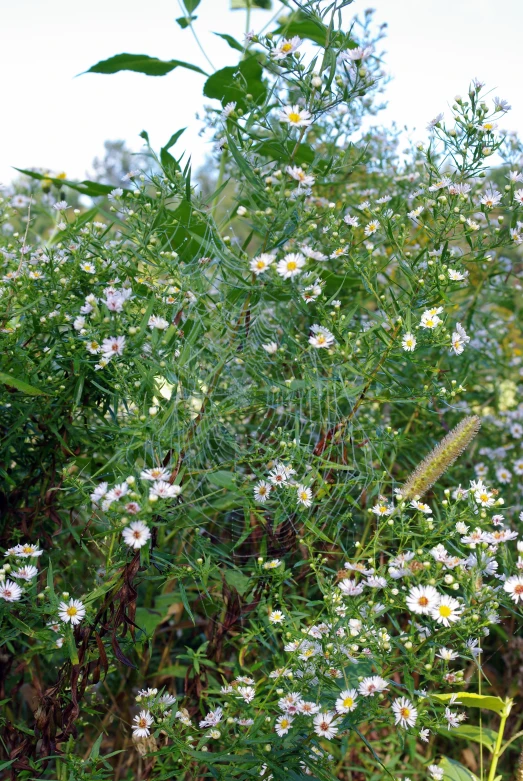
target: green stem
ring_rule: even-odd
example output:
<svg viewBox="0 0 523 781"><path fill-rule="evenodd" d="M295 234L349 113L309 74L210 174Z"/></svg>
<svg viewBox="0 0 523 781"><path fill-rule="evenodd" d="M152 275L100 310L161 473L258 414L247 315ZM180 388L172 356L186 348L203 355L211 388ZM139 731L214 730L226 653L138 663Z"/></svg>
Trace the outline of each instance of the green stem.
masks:
<svg viewBox="0 0 523 781"><path fill-rule="evenodd" d="M506 724L512 705L512 700L507 700L505 706L501 719L491 764L487 781L493 781L496 777L497 764L502 751L502 745L504 732Z"/></svg>
<svg viewBox="0 0 523 781"><path fill-rule="evenodd" d="M211 211L211 215L214 220L218 202L220 193L219 191L222 184L225 173L225 168L227 156L227 151L223 148L220 160L220 165L218 178L216 188L217 194L213 200Z"/></svg>

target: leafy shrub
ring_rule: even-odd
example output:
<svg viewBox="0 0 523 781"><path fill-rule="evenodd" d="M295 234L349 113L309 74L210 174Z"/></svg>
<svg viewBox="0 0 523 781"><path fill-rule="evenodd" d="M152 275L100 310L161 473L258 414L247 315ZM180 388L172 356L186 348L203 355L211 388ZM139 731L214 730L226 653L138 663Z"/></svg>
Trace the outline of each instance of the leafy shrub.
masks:
<svg viewBox="0 0 523 781"><path fill-rule="evenodd" d="M38 232L30 233L34 198L6 193L2 203L2 508L5 555L1 588L4 771L16 778L347 779L430 774L435 779L495 778L500 757L518 746L502 742L505 726L517 733L517 675L516 613L523 599L523 564L516 532L521 504L522 453L520 286L523 191L519 140L497 134L497 123L510 107L473 80L465 97L456 97L449 121L439 114L430 124L430 141L400 152L394 133L365 127L364 118L376 112L383 76L371 13L345 30L337 12L349 3L308 2L278 21L275 32L225 40L240 52L238 64L208 76L203 93L223 104L207 111L207 130L215 142L216 174L211 192L195 183L189 162L173 155L181 130L155 156L152 171L131 171L119 187L26 172L56 196ZM123 53L90 69L103 74L126 68L156 75L192 65ZM96 199L91 209L69 207L68 192ZM185 28L200 3L186 0Z"/></svg>

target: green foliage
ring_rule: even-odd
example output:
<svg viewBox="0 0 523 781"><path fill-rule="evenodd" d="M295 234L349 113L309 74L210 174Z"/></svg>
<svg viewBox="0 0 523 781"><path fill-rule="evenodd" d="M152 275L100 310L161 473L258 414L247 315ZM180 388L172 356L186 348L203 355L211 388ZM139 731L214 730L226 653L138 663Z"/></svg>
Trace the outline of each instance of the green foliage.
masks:
<svg viewBox="0 0 523 781"><path fill-rule="evenodd" d="M348 2L289 2L274 31L246 35L245 45L220 32L239 60L207 77L205 128L215 147L198 178L179 149L184 129L176 130L156 155L144 130L147 153L131 171L122 145L109 148L92 181L21 169L27 180L3 192L0 219L1 282L0 457L3 564L0 568L1 665L6 694L1 719L3 768L14 779L168 779L378 781L386 777L492 781L513 768L521 711L515 675L523 580L517 536L523 474L520 295L523 189L516 169L523 147L495 131L507 107L475 81L452 107L449 122L439 115L430 124L429 141L411 146L383 128L366 129L384 80L371 13L347 25L338 13ZM120 54L90 70L107 74L126 69L159 76L185 63ZM182 27L205 18L196 0L186 0ZM507 163L499 172L488 169L494 151Z"/></svg>
<svg viewBox="0 0 523 781"><path fill-rule="evenodd" d="M132 71L141 73L151 76L163 76L179 67L191 70L205 75L205 71L198 66L178 60L163 61L157 58L142 54L136 54L122 53L99 62L89 68L85 73L114 74L121 71Z"/></svg>

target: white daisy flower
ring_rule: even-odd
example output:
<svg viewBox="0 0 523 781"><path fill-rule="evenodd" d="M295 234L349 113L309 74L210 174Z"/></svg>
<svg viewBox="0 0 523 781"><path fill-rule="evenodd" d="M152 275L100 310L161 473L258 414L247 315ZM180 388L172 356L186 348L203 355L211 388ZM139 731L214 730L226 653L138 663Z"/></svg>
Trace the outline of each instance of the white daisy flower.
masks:
<svg viewBox="0 0 523 781"><path fill-rule="evenodd" d="M432 609L431 613L431 617L439 623L448 628L453 623L460 620L462 609L460 603L453 597L446 595L441 595L437 606Z"/></svg>
<svg viewBox="0 0 523 781"><path fill-rule="evenodd" d="M257 276L267 271L275 259L274 255L270 253L263 253L258 256L252 259L250 263L250 270Z"/></svg>
<svg viewBox="0 0 523 781"><path fill-rule="evenodd" d="M67 604L64 600L58 605L58 613L59 617L63 622L75 625L79 624L84 617L86 612L86 608L81 601L71 598Z"/></svg>
<svg viewBox="0 0 523 781"><path fill-rule="evenodd" d="M408 698L404 697L399 697L392 703L392 709L395 719L395 724L404 728L409 727L414 727L417 720L418 712Z"/></svg>
<svg viewBox="0 0 523 781"><path fill-rule="evenodd" d="M150 729L154 720L151 714L148 710L142 710L138 715L134 716L132 728L133 732L133 738L142 738L150 736Z"/></svg>
<svg viewBox="0 0 523 781"><path fill-rule="evenodd" d="M326 328L320 325L315 324L311 326L311 335L308 340L310 344L318 349L323 348L329 348L335 343L335 339L332 333Z"/></svg>
<svg viewBox="0 0 523 781"><path fill-rule="evenodd" d="M22 593L22 588L18 584L8 579L3 582L0 581L0 598L6 600L4 601L12 602L20 600Z"/></svg>
<svg viewBox="0 0 523 781"><path fill-rule="evenodd" d="M327 739L332 739L337 733L339 728L336 721L336 714L328 712L318 713L313 720L314 730L316 734Z"/></svg>
<svg viewBox="0 0 523 781"><path fill-rule="evenodd" d="M301 271L306 262L305 257L300 253L288 253L283 259L279 261L276 268L278 273L282 278L287 279L297 276Z"/></svg>
<svg viewBox="0 0 523 781"><path fill-rule="evenodd" d="M300 109L299 105L289 105L281 109L278 117L280 122L289 124L290 126L299 127L308 127L312 122L312 117L309 111L305 109Z"/></svg>
<svg viewBox="0 0 523 781"><path fill-rule="evenodd" d="M138 549L145 545L152 535L147 525L142 521L134 521L125 528L123 529L122 534L125 544L134 549Z"/></svg>
<svg viewBox="0 0 523 781"><path fill-rule="evenodd" d="M425 586L415 586L410 589L406 599L407 608L412 612L419 614L428 614L438 605L440 597L439 592L432 586L429 585Z"/></svg>
<svg viewBox="0 0 523 781"><path fill-rule="evenodd" d="M355 689L348 689L341 692L335 703L335 709L338 714L344 714L353 711L357 706L357 700L358 694Z"/></svg>

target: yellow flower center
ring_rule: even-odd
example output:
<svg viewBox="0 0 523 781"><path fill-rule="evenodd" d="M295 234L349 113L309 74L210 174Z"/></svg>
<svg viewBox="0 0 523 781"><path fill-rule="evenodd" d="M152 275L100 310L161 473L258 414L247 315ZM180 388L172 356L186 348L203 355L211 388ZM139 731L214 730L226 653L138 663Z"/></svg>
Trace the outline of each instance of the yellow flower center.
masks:
<svg viewBox="0 0 523 781"><path fill-rule="evenodd" d="M69 607L68 605L66 612L69 617L73 617L77 615L78 611L76 607L74 605L70 605Z"/></svg>
<svg viewBox="0 0 523 781"><path fill-rule="evenodd" d="M317 337L317 340L319 344L324 344L326 340L325 336L323 334L319 334Z"/></svg>
<svg viewBox="0 0 523 781"><path fill-rule="evenodd" d="M446 618L450 616L452 612L451 608L447 605L440 605L439 610L440 616Z"/></svg>
<svg viewBox="0 0 523 781"><path fill-rule="evenodd" d="M297 263L294 261L289 261L287 264L287 269L290 271L292 271L296 269L297 267Z"/></svg>
<svg viewBox="0 0 523 781"><path fill-rule="evenodd" d="M265 265L264 261L262 260L258 260L256 266L259 269L263 269Z"/></svg>
<svg viewBox="0 0 523 781"><path fill-rule="evenodd" d="M281 50L286 53L292 50L292 45L290 42L286 42L286 43L282 45Z"/></svg>
<svg viewBox="0 0 523 781"><path fill-rule="evenodd" d="M427 597L425 596L423 596L419 598L418 602L419 606L425 607L426 606L429 604L429 601Z"/></svg>
<svg viewBox="0 0 523 781"><path fill-rule="evenodd" d="M289 121L292 123L298 123L300 120L300 114L295 112L290 112L288 116Z"/></svg>
<svg viewBox="0 0 523 781"><path fill-rule="evenodd" d="M400 709L400 713L401 717L405 719L409 718L410 714L410 709L406 707L404 707Z"/></svg>
<svg viewBox="0 0 523 781"><path fill-rule="evenodd" d="M354 701L352 697L346 697L343 701L343 706L349 708L353 706Z"/></svg>

